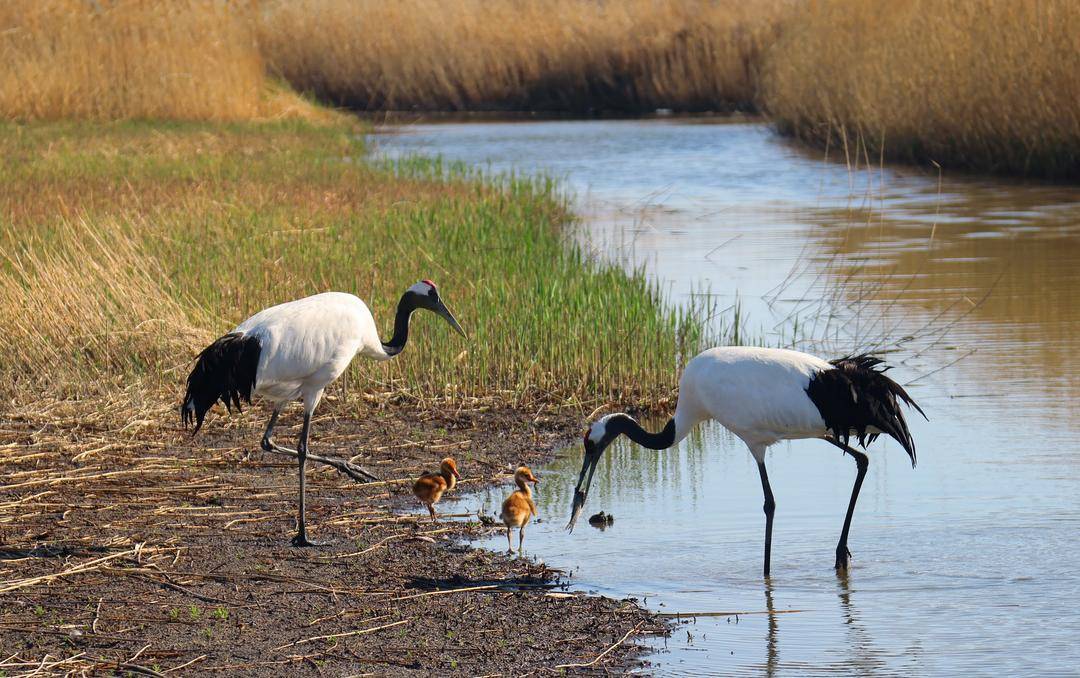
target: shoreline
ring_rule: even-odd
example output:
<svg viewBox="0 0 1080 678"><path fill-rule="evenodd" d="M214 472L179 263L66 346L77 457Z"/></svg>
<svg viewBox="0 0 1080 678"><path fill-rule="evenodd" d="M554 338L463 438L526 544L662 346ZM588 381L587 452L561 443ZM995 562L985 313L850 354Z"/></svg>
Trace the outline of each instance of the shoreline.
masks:
<svg viewBox="0 0 1080 678"><path fill-rule="evenodd" d="M501 111L495 110L453 111L405 111L383 110L377 111L347 110L347 114L374 125L377 131L389 128L412 125L468 123L617 121L666 121L712 123L718 124L759 123L769 124L773 121L759 112L687 111L674 111L670 109L657 109L656 111L629 113L607 112L588 114L570 112L564 113L535 110Z"/></svg>
<svg viewBox="0 0 1080 678"><path fill-rule="evenodd" d="M480 526L455 521L433 526L396 511L410 501L412 479L453 454L469 487L504 481L518 463L542 463L596 405L665 398L673 386L669 355L704 338L699 319L675 313L642 277L588 260L558 236L568 212L549 184L484 182L465 173L442 174L435 160L417 160L390 168L369 161L355 120L324 127L295 122L227 125L138 121L105 125L66 122L22 125L5 138L11 178L2 196L13 225L0 247L12 260L40 251L30 266L1 272L9 331L3 362L10 381L0 413L0 460L6 475L0 502L0 673L20 671L265 674L267 670L316 675L513 672L637 668L644 649L632 644L633 634L666 633L670 627L632 602L550 591L560 573L528 560L514 560L461 543ZM195 352L235 320L273 302L336 287L369 299L375 318L386 319L396 292L434 270L474 341L437 350L447 328L426 326L407 355L382 367L360 362L329 390L312 423L312 453L353 460L385 480L360 486L331 469L307 465L309 536L333 542L318 551L292 548L298 487L296 460L262 452L258 444L268 413L258 406L228 417L217 407L197 438L181 429L174 401ZM583 344L574 329L627 316L637 317L641 330L628 340L593 334ZM513 246L525 240L545 268L521 269ZM290 407L278 430L279 441L296 440L300 416ZM498 323L507 299L518 299L532 311ZM638 363L610 370L610 357L629 350L642 357Z"/></svg>
<svg viewBox="0 0 1080 678"><path fill-rule="evenodd" d="M55 446L43 471L18 474L19 482L0 490L0 498L18 500L17 491L37 481L43 510L5 523L0 570L1 651L10 658L1 668L18 668L13 662L63 661L54 670L107 670L136 666L159 672L185 667L254 675L276 666L298 674L337 675L368 671L398 674L444 670L473 674L573 669L601 657L587 669L621 671L642 667L648 649L632 641L635 634L667 634L671 624L631 601L564 591L559 571L529 559L512 558L470 544L486 527L456 518L433 524L399 512L410 503L412 477L454 449L464 477L460 492L505 483L512 463L544 463L569 436L575 420L563 413L536 418L508 408L422 412L417 422L411 409L393 404L350 417L339 404L324 411L314 425L313 452L348 458L363 439L363 465L387 480L361 486L326 467L309 465L309 519L314 539L331 539L330 545L311 550L290 547L296 488L296 465L258 451L260 407L228 419L218 413L198 437L162 430L160 453L112 459L106 472L65 465L75 446ZM31 436L33 423L8 419L3 428ZM296 434L295 417L286 417L282 440Z"/></svg>

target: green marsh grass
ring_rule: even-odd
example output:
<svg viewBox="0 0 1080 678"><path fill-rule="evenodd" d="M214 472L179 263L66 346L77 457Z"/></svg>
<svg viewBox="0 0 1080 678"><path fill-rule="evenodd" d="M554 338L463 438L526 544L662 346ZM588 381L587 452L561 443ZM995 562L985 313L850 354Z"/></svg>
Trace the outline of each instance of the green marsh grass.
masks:
<svg viewBox="0 0 1080 678"><path fill-rule="evenodd" d="M503 404L591 404L665 398L675 390L679 356L691 356L706 343L707 301L689 310L672 310L646 276L589 260L564 234L573 219L551 180L483 177L440 161L411 158L392 164L368 161L361 129L283 121L275 124L121 123L96 128L76 123L7 125L0 136L0 320L9 330L0 351L0 372L8 391L25 384L81 394L134 381L163 398L178 397L193 356L207 342L264 306L326 290L352 291L369 303L383 334L390 332L394 306L403 289L420 278L433 278L471 338L464 342L432 315L417 315L406 353L383 365L357 359L346 380L351 391L444 402L488 397Z"/></svg>

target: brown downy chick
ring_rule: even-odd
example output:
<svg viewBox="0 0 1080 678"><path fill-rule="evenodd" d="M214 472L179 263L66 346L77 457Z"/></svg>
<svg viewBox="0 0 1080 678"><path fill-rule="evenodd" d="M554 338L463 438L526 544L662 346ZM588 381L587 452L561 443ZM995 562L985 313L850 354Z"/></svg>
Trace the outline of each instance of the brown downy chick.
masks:
<svg viewBox="0 0 1080 678"><path fill-rule="evenodd" d="M414 484L413 493L428 509L433 522L437 520L437 517L434 506L441 498L444 492L453 489L460 476L453 458L448 457L442 460L439 473L424 472Z"/></svg>
<svg viewBox="0 0 1080 678"><path fill-rule="evenodd" d="M512 552L511 530L515 527L519 529L519 554L523 545L525 528L533 516L537 516L537 510L528 483L538 484L539 480L535 477L529 468L525 466L519 466L514 475L514 480L519 489L513 493L503 502L501 516L502 521L507 528L508 552Z"/></svg>

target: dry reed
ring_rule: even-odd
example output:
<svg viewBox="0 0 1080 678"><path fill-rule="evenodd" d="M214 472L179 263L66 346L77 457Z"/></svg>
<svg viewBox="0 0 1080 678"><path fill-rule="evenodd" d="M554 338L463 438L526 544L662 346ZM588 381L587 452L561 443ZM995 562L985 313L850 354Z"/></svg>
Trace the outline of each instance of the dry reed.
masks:
<svg viewBox="0 0 1080 678"><path fill-rule="evenodd" d="M628 0L610 3L587 0L403 0L398 2L323 0L266 3L260 15L260 43L271 68L297 88L351 107L370 110L548 110L564 112L604 111L641 112L661 107L682 110L725 110L753 108L760 53L773 41L776 23L787 3L775 0L750 3L727 0Z"/></svg>
<svg viewBox="0 0 1080 678"><path fill-rule="evenodd" d="M144 117L203 119L237 119L258 116L264 88L264 68L249 26L227 4L210 0L184 0L162 3L145 0L120 0L112 2L88 2L84 0L18 0L0 3L0 61L6 65L0 75L0 110L8 117L28 119L73 117L105 119Z"/></svg>
<svg viewBox="0 0 1080 678"><path fill-rule="evenodd" d="M852 0L817 0L792 13L783 26L781 38L768 56L763 88L765 106L783 130L815 143L844 146L849 155L878 156L957 167L1064 178L1080 176L1080 27L1080 5L1070 0L1044 0L1040 2L1005 2L997 0L906 0L899 2Z"/></svg>
<svg viewBox="0 0 1080 678"><path fill-rule="evenodd" d="M148 0L8 0L0 5L0 117L19 120L74 118L104 119L158 118L212 120L241 120L274 117L324 117L328 115L290 92L267 81L263 60L256 46L252 5L214 0L174 0L166 3Z"/></svg>
<svg viewBox="0 0 1080 678"><path fill-rule="evenodd" d="M27 377L34 378L46 374L56 376L94 366L96 374L123 373L132 370L151 374L169 368L190 344L208 339L210 333L196 328L191 311L183 309L158 260L144 251L130 229L150 232L151 226L137 216L126 226L111 216L91 226L83 218L61 221L58 227L65 235L51 239L32 234L11 251L0 250L6 269L0 276L0 324L5 328L4 371L11 387Z"/></svg>
<svg viewBox="0 0 1080 678"><path fill-rule="evenodd" d="M754 106L761 52L773 41L784 0L742 3L731 0L630 0L623 2L512 0L408 0L392 3L336 0L262 1L181 0L164 4L143 0L15 0L0 4L0 59L7 67L0 75L0 116L16 119L116 119L149 118L231 120L313 114L310 105L268 82L266 65L296 88L359 109L620 111L637 112L663 107L684 110L748 110Z"/></svg>

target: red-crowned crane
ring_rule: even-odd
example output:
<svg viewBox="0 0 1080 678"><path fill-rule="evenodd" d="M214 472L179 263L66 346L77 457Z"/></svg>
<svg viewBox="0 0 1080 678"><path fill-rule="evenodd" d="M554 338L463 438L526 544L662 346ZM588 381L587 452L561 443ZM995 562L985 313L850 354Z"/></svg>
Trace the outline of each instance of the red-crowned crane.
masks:
<svg viewBox="0 0 1080 678"><path fill-rule="evenodd" d="M348 293L328 292L277 305L258 312L202 351L188 378L181 415L184 426L194 423L194 434L200 430L206 414L219 399L230 410L257 395L271 402L272 412L261 442L263 450L296 456L299 461L299 504L298 531L292 543L297 546L313 546L307 538L305 516L305 466L308 458L330 464L359 480L376 480L374 476L353 465L307 454L311 417L328 384L340 376L357 354L383 362L399 354L407 343L410 315L419 308L441 315L462 337L466 335L441 299L434 283L426 279L408 288L398 303L391 340L382 342L369 309L361 299ZM296 451L276 445L271 436L282 407L296 399L302 400L304 409L303 423Z"/></svg>
<svg viewBox="0 0 1080 678"><path fill-rule="evenodd" d="M712 418L745 442L756 461L764 494L765 530L764 575L769 577L773 517L776 506L764 464L767 447L781 440L815 438L825 440L853 456L857 465L857 473L836 553L835 568L846 569L850 555L847 545L851 520L868 465L868 455L849 446L850 436L855 435L863 448L883 432L899 441L915 467L916 451L898 399L925 415L902 387L885 375L881 360L865 354L828 361L794 350L745 347L720 347L704 351L688 363L681 378L676 412L661 432L649 433L625 413L610 414L594 422L584 436L585 454L574 497L572 513L567 529L571 531L585 502L596 466L605 449L621 434L638 444L654 450L668 449L686 437L697 424Z"/></svg>

